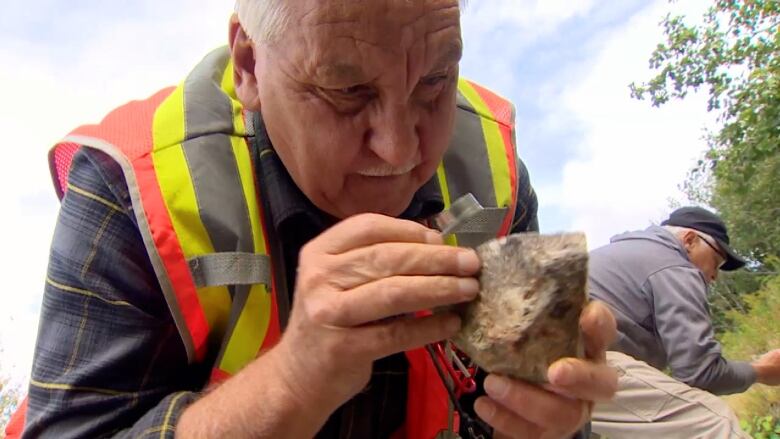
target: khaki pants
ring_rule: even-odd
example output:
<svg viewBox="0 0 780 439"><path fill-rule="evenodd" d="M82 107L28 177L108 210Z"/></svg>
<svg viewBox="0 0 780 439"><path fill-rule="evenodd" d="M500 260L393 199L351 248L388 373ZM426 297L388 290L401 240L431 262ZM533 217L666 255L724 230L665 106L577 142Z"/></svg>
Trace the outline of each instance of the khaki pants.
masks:
<svg viewBox="0 0 780 439"><path fill-rule="evenodd" d="M610 439L640 439L644 438L661 439L685 439L712 438L716 439L749 438L740 428L738 419L726 403L716 396L703 390L691 387L672 378L643 362L621 353L609 351L607 355L608 364L617 369L619 377L617 394L611 402L596 404L592 418L593 437L606 437Z"/></svg>

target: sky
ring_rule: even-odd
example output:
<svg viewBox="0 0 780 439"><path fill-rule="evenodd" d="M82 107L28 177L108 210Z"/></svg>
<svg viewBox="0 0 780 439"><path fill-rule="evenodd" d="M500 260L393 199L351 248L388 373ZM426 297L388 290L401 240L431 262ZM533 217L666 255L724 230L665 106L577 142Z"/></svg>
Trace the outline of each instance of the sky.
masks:
<svg viewBox="0 0 780 439"><path fill-rule="evenodd" d="M518 154L526 162L540 201L539 219L543 232L585 231L591 248L606 244L611 235L657 223L669 213L669 200L683 198L678 187L705 148L703 127L714 125L701 95L658 108L631 98L627 84L649 78L648 57L662 37L658 22L672 8L696 18L709 1L691 0L670 4L665 0L471 0L462 20L465 50L460 73L512 100L517 108ZM0 297L0 374L22 381L30 369L50 242L59 206L49 176L46 153L54 142L80 124L97 122L112 108L132 99L146 97L162 87L179 82L205 53L226 42L227 21L232 9L231 0L145 0L105 2L94 0L34 0L0 3L0 126L7 154L0 162L0 226L4 233L4 251L0 253L0 274L4 287Z"/></svg>

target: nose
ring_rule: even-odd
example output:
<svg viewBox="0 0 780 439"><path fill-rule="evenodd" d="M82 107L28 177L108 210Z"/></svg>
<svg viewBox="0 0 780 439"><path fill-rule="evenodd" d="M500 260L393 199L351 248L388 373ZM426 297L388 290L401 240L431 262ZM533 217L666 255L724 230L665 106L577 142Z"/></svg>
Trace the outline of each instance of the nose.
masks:
<svg viewBox="0 0 780 439"><path fill-rule="evenodd" d="M385 162L395 167L399 167L420 161L419 136L417 127L418 119L415 111L402 103L384 105L373 119L367 135L367 141L369 149Z"/></svg>

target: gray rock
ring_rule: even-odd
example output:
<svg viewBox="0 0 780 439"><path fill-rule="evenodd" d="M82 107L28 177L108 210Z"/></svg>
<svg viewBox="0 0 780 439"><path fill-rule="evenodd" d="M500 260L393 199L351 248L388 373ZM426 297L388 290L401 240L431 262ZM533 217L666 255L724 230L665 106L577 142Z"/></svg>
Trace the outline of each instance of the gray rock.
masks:
<svg viewBox="0 0 780 439"><path fill-rule="evenodd" d="M463 319L463 328L453 340L456 346L471 357L477 365L489 372L537 383L547 382L547 367L561 357L582 357L583 350L579 326L579 317L586 302L587 262L588 257L585 236L579 233L552 235L518 234L485 243L476 249L483 263L480 277L481 291L476 300L457 309Z"/></svg>

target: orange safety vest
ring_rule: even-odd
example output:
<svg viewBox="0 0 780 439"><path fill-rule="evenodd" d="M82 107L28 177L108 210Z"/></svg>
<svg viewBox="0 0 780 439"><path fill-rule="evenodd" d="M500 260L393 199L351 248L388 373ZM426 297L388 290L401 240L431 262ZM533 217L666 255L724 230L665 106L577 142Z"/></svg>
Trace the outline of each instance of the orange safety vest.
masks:
<svg viewBox="0 0 780 439"><path fill-rule="evenodd" d="M264 188L257 187L247 139L255 135L250 112L245 112L234 91L232 61L226 47L209 53L179 86L164 89L145 100L131 102L111 112L100 124L78 127L50 151L50 166L57 194L61 199L68 189L68 173L72 157L80 147L91 147L107 153L121 166L131 197L134 213L149 256L191 363L216 357L211 380L219 381L231 376L279 340L282 327L277 301L284 275L274 275L276 254L263 211ZM517 203L517 185L513 106L509 102L474 83L460 79L454 138L436 173L445 207L462 195L472 193L486 210L470 224L464 224L447 240L452 245L476 245L489 238L508 234ZM448 395L426 351L422 348L405 353L409 359L407 421L394 437L431 439L448 426ZM15 414L16 426L23 424L24 409Z"/></svg>

